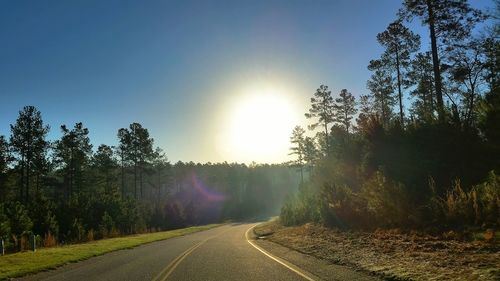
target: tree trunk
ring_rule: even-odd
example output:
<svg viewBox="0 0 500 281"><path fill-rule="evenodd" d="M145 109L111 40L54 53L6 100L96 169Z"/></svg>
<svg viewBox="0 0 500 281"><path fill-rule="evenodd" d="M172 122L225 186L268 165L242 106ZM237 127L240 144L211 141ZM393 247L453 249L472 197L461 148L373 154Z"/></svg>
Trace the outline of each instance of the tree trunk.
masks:
<svg viewBox="0 0 500 281"><path fill-rule="evenodd" d="M161 194L161 167L159 167L158 170L158 205L159 205Z"/></svg>
<svg viewBox="0 0 500 281"><path fill-rule="evenodd" d="M475 83L471 82L471 94L469 107L467 117L467 124L470 126L472 126L472 116L474 105L475 89L474 91L475 85Z"/></svg>
<svg viewBox="0 0 500 281"><path fill-rule="evenodd" d="M327 149L326 153L327 157L330 153L329 144L330 146L329 141L329 137L327 123L325 120L324 124L325 132L326 149Z"/></svg>
<svg viewBox="0 0 500 281"><path fill-rule="evenodd" d="M382 121L383 127L386 128L386 110L385 97L385 93L384 95L381 91L381 100L382 104L381 105Z"/></svg>
<svg viewBox="0 0 500 281"><path fill-rule="evenodd" d="M344 106L344 110L345 114L344 115L345 119L345 123L347 138L349 135L349 126L348 115L346 106Z"/></svg>
<svg viewBox="0 0 500 281"><path fill-rule="evenodd" d="M434 117L434 99L433 84L432 77L429 77L429 85L430 103L430 116Z"/></svg>
<svg viewBox="0 0 500 281"><path fill-rule="evenodd" d="M143 199L143 172L142 163L141 163L139 171L139 175L140 191L141 199Z"/></svg>
<svg viewBox="0 0 500 281"><path fill-rule="evenodd" d="M441 122L443 122L445 118L444 114L444 110L442 90L442 84L439 57L437 47L437 40L435 30L434 13L431 0L427 0L428 16L431 44L432 57L433 61L434 82L437 104L438 117Z"/></svg>
<svg viewBox="0 0 500 281"><path fill-rule="evenodd" d="M23 149L21 152L21 177L20 192L19 194L20 198L20 202L23 202L24 198L24 193L25 175L25 154Z"/></svg>
<svg viewBox="0 0 500 281"><path fill-rule="evenodd" d="M29 201L29 197L30 179L30 169L31 155L30 151L28 151L28 155L26 161L26 191L25 189L26 195L26 203L30 202Z"/></svg>
<svg viewBox="0 0 500 281"><path fill-rule="evenodd" d="M122 198L126 197L125 196L125 186L124 169L124 153L122 148L121 151L121 188Z"/></svg>
<svg viewBox="0 0 500 281"><path fill-rule="evenodd" d="M404 118L403 109L402 98L401 79L400 65L399 56L399 52L397 46L396 49L396 66L397 74L398 94L399 100L400 118L400 122L402 127L404 127Z"/></svg>
<svg viewBox="0 0 500 281"><path fill-rule="evenodd" d="M137 189L137 164L138 163L134 162L134 195L136 200L138 198Z"/></svg>
<svg viewBox="0 0 500 281"><path fill-rule="evenodd" d="M303 165L301 164L300 168L301 180L302 185L304 183L303 174Z"/></svg>

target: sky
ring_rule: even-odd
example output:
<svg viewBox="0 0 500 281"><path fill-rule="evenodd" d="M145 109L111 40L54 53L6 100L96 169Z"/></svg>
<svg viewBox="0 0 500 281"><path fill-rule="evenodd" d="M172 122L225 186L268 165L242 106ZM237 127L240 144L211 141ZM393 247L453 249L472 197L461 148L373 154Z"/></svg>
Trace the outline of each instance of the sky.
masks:
<svg viewBox="0 0 500 281"><path fill-rule="evenodd" d="M208 1L106 0L44 1L6 0L0 3L0 135L10 135L10 124L14 123L20 109L26 105L34 105L41 111L44 121L52 127L48 139L60 138L60 125L81 122L90 129L90 138L96 148L99 144L117 145L117 130L136 121L148 129L157 146L163 148L171 161L218 162L280 162L288 160L286 144L278 151L270 151L265 155L252 154L242 155L228 149L228 130L234 125L232 121L251 96L271 89L286 100L288 110L287 120L305 126L309 123L303 116L308 109L310 97L321 84L328 85L335 94L345 87L356 96L367 94L366 81L370 75L366 67L370 59L378 58L382 50L376 41L376 34L383 31L394 18L402 2L397 0L277 1ZM264 116L244 125L267 124L274 116ZM410 26L423 36L423 44L427 44L425 30L416 22ZM490 0L470 2L475 7L493 6ZM285 144L290 136L285 133L278 136ZM265 144L270 139L260 139Z"/></svg>

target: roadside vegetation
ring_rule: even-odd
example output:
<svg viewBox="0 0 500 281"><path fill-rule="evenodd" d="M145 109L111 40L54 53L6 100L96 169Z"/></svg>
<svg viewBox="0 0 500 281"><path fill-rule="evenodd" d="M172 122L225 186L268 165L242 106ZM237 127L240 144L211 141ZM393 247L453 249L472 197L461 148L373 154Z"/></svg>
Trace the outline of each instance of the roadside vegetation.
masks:
<svg viewBox="0 0 500 281"><path fill-rule="evenodd" d="M317 134L313 137L307 136L307 131L297 126L291 136L291 153L297 157L293 164L304 177L298 193L289 197L282 208L280 217L283 224L288 225L316 222L344 229L364 229L391 228L418 229L431 231L468 230L497 231L500 224L500 120L499 33L498 17L487 17L487 13L472 8L466 1L438 0L434 1L405 1L396 21L390 24L386 30L376 36L384 50L380 58L370 61L368 68L374 72L366 86L370 93L357 99L346 89L334 96L326 85L321 85L311 99L311 106L305 117L313 121L309 128ZM431 39L437 46L419 46L420 36L404 26L405 20L420 20L425 27L439 30ZM434 9L435 16L431 25L428 17L429 9ZM496 16L500 8L497 1ZM439 66L433 58L438 58ZM409 101L401 104L401 99Z"/></svg>
<svg viewBox="0 0 500 281"><path fill-rule="evenodd" d="M267 224L254 228L257 235L262 236L267 240L335 264L343 265L391 280L497 280L500 275L500 242L498 233L495 244L485 238L489 233L476 233L473 240L462 238L463 233L451 231L437 235L415 230L411 231L403 231L399 229L379 229L375 231L346 231L324 226L319 224L308 223L300 226L285 227L277 222Z"/></svg>
<svg viewBox="0 0 500 281"><path fill-rule="evenodd" d="M114 238L106 239L79 244L40 249L35 252L23 252L5 256L0 258L0 280L24 275L54 268L68 263L80 261L95 256L118 250L131 248L139 245L156 241L163 240L205 230L218 226L215 223L211 225L190 227L186 228L162 232L150 233Z"/></svg>
<svg viewBox="0 0 500 281"><path fill-rule="evenodd" d="M4 241L7 254L30 249L34 241L38 247L50 247L138 233L152 232L220 222L231 219L238 220L277 213L286 194L298 189L299 176L285 165L268 165L225 163L210 163L204 164L189 162L170 163L161 148L154 149L154 140L149 134L148 130L137 123L133 123L127 128L119 129L117 135L118 146L100 145L95 150L89 136L90 131L80 122L71 127L60 125L61 137L55 140L46 139L50 127L44 123L41 112L33 106L26 106L19 112L19 116L11 126L11 134L8 139L0 135L0 238Z"/></svg>
<svg viewBox="0 0 500 281"><path fill-rule="evenodd" d="M443 0L428 1L406 0L394 22L376 37L384 50L380 57L369 62L368 68L373 74L367 84L368 94L357 98L345 89L335 96L325 84L320 86L311 99L311 106L305 117L311 120L310 133L297 126L291 136L291 154L297 156L292 164L303 176L299 191L289 196L281 210L279 230L269 232L272 241L339 263L347 263L394 278L422 280L434 279L467 280L495 280L499 278L500 177L500 62L499 21L500 3L496 1L496 12L474 10L467 1ZM403 25L409 20L420 21L429 32L432 45L420 46L420 36Z"/></svg>

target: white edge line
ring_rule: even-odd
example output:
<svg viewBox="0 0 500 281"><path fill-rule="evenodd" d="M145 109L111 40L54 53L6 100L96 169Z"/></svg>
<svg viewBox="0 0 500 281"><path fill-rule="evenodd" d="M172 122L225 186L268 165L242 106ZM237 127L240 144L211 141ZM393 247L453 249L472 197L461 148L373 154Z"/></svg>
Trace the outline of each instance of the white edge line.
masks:
<svg viewBox="0 0 500 281"><path fill-rule="evenodd" d="M250 240L248 236L249 231L258 225L254 225L247 230L245 234L245 237L248 243L265 255L288 269L299 275L307 280L311 281L315 281L315 280L299 270L299 269L293 267L297 267L290 264L290 265L286 262L279 258L274 256L261 248L251 241Z"/></svg>

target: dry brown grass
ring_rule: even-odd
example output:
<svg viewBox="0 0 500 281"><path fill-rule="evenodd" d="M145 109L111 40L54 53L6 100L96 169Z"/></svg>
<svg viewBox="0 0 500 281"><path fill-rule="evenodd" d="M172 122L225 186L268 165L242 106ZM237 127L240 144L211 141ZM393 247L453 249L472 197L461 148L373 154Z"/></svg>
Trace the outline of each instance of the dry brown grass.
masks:
<svg viewBox="0 0 500 281"><path fill-rule="evenodd" d="M57 241L54 235L53 235L49 232L44 236L43 241L43 247L48 248L53 247L57 245Z"/></svg>
<svg viewBox="0 0 500 281"><path fill-rule="evenodd" d="M456 240L456 237L436 236L415 232L404 232L400 230L379 230L372 232L357 232L341 231L314 224L308 224L297 227L286 227L268 224L255 229L257 234L264 233L268 235L268 240L278 243L304 253L328 260L334 263L348 265L353 267L378 273L384 276L402 280L500 280L500 250L499 241L489 242L485 239L473 241ZM485 238L492 233L484 234Z"/></svg>

